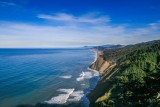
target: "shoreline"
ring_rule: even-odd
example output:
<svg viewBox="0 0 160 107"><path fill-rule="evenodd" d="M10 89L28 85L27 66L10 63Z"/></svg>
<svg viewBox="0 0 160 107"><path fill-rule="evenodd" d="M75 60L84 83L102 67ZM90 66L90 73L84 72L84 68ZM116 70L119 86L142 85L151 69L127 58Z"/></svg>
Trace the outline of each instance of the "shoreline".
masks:
<svg viewBox="0 0 160 107"><path fill-rule="evenodd" d="M92 51L94 51L96 56L94 60L88 68L88 70L92 71L90 72L94 72L98 73L98 79L95 84L95 87L89 91L89 92L86 97L87 97L87 98L89 101L89 107L91 107L91 104L93 103L92 100L91 94L92 96L94 91L97 87L98 85L99 87L99 82L105 72L109 72L110 69L112 69L112 65L110 61L108 61L104 60L103 56L103 52L98 50L99 49L92 49Z"/></svg>
<svg viewBox="0 0 160 107"><path fill-rule="evenodd" d="M100 55L103 55L103 52L97 49L89 49L95 53L95 57L94 60L90 65L94 64L97 60Z"/></svg>
<svg viewBox="0 0 160 107"><path fill-rule="evenodd" d="M91 64L92 66L97 60L99 56L98 51L99 50L93 49L89 49L95 53L94 61L92 62L91 63L88 67L87 69L91 72L94 72L98 73L97 81L96 82L94 88L89 90L87 94L86 92L86 97L89 103L88 107L90 107L90 103L91 103L88 97L88 96L91 92L97 85L99 81L100 77L100 72L97 70L91 68Z"/></svg>
<svg viewBox="0 0 160 107"><path fill-rule="evenodd" d="M99 73L100 77L102 76L105 71L107 71L108 68L112 65L110 61L106 61L103 57L103 51L101 51L97 49L91 49L94 53L95 51L95 56L96 56L94 60L90 65L88 68L89 70L94 71Z"/></svg>
<svg viewBox="0 0 160 107"><path fill-rule="evenodd" d="M99 55L98 54L98 50L94 49L89 49L95 53L94 57L95 55L94 60L94 62L93 60L87 69L91 71L98 72L99 74L99 71L92 69L90 66L94 64L97 60Z"/></svg>
<svg viewBox="0 0 160 107"><path fill-rule="evenodd" d="M93 52L94 52L94 58L93 56L94 59L87 68L87 70L91 71L89 72L94 72L98 75L95 76L94 74L92 78L97 78L97 81L93 84L91 84L95 86L94 87L90 87L87 89L89 89L87 93L86 92L80 100L85 100L86 99L86 101L84 101L84 104L88 107L89 107L90 103L90 101L87 96L89 96L87 95L91 93L91 92L96 86L97 85L100 78L100 72L97 70L92 69L90 66L96 62L100 54L98 53L102 53L98 50L96 49L88 49ZM46 104L53 104L51 103L46 103L53 99L52 97L49 101L45 101ZM64 104L67 103L67 100L66 100ZM69 99L70 94L68 97Z"/></svg>

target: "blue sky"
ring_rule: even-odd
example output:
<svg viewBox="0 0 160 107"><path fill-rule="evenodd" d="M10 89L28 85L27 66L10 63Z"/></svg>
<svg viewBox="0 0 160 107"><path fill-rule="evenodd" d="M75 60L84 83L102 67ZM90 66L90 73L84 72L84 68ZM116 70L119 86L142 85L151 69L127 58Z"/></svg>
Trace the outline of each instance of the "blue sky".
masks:
<svg viewBox="0 0 160 107"><path fill-rule="evenodd" d="M160 39L160 0L0 0L0 47L49 47L77 47L87 45L117 44L130 44L158 39Z"/></svg>

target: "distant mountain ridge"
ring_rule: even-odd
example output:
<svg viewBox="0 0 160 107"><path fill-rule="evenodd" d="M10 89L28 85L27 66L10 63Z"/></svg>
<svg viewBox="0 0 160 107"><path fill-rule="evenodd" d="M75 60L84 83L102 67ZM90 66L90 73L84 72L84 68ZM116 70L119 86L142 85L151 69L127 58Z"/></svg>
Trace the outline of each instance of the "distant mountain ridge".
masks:
<svg viewBox="0 0 160 107"><path fill-rule="evenodd" d="M102 48L112 48L121 47L125 45L115 44L105 44L107 45L94 46L84 46L84 48L89 48L87 49L94 48L99 48L97 49Z"/></svg>

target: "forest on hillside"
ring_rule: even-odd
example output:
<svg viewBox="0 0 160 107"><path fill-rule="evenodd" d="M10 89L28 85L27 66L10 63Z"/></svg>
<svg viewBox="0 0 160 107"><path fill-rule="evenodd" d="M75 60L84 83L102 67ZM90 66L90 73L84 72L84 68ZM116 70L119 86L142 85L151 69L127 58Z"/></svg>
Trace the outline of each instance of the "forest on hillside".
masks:
<svg viewBox="0 0 160 107"><path fill-rule="evenodd" d="M103 49L103 56L105 60L111 61L114 63L116 63L116 67L109 73L108 72L104 72L104 73L96 87L89 95L89 98L91 102L90 106L93 107L156 107L160 106L160 41L151 41L153 42L141 43L139 44L122 47L115 48ZM102 94L97 94L97 93L101 93Z"/></svg>

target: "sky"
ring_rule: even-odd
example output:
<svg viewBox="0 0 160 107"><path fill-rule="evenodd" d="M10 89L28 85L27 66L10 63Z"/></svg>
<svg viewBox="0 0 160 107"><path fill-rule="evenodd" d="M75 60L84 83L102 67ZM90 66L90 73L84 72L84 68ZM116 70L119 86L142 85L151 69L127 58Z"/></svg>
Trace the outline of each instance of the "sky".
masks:
<svg viewBox="0 0 160 107"><path fill-rule="evenodd" d="M0 0L0 48L43 48L66 47L77 47L94 45L115 44L132 44L154 40L160 39L160 0Z"/></svg>

